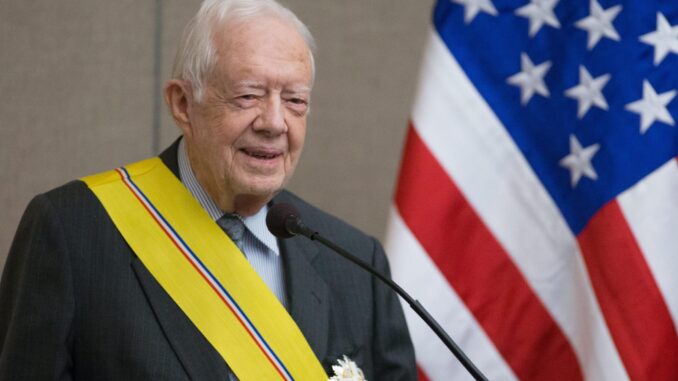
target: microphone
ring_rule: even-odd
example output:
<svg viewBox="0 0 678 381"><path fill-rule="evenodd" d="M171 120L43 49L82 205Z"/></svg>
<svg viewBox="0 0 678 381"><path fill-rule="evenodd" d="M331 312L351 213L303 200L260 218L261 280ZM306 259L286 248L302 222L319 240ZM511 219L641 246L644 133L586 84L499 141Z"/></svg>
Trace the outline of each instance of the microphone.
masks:
<svg viewBox="0 0 678 381"><path fill-rule="evenodd" d="M460 348L419 302L406 293L399 285L379 272L370 265L303 224L297 210L293 205L286 203L280 203L272 206L267 213L266 222L269 231L278 238L285 239L298 235L302 235L327 247L367 271L387 285L406 301L422 320L430 327L475 380L480 381L487 381L487 379L465 354Z"/></svg>

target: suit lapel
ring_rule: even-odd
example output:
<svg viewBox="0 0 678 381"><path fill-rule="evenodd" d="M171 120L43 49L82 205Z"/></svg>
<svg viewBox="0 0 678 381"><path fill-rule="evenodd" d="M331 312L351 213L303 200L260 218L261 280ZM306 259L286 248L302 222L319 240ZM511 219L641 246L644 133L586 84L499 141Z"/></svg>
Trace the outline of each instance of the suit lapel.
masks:
<svg viewBox="0 0 678 381"><path fill-rule="evenodd" d="M176 177L180 179L178 160L178 149L180 140L184 137L179 137L166 149L158 155L165 165L174 173Z"/></svg>
<svg viewBox="0 0 678 381"><path fill-rule="evenodd" d="M145 267L139 258L135 257L132 266L139 282L170 344L191 380L227 380L228 368L224 360L181 310Z"/></svg>
<svg viewBox="0 0 678 381"><path fill-rule="evenodd" d="M319 360L323 360L327 352L330 312L328 287L311 264L318 253L318 248L304 237L295 237L287 240L279 240L281 252L284 257L285 276L290 304L290 313L307 340Z"/></svg>

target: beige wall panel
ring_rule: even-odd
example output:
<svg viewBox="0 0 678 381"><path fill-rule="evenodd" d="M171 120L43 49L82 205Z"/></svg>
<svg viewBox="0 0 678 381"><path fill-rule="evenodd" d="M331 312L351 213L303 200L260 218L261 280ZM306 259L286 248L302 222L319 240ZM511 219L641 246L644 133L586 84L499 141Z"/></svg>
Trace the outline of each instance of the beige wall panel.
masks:
<svg viewBox="0 0 678 381"><path fill-rule="evenodd" d="M170 78L174 59L179 41L184 27L195 13L201 4L201 0L163 0L161 9L163 34L161 54L162 58L161 67L162 78L163 84ZM165 105L163 100L160 112L161 118L160 141L159 148L161 150L170 145L180 134L179 128L174 123Z"/></svg>
<svg viewBox="0 0 678 381"><path fill-rule="evenodd" d="M0 88L2 95L0 106L0 181L3 185L0 191L0 209L3 215L0 225L0 268L4 262L21 214L32 196L78 177L147 156L150 152L153 91L153 75L154 2L150 1L124 0L64 0L56 1L0 0Z"/></svg>

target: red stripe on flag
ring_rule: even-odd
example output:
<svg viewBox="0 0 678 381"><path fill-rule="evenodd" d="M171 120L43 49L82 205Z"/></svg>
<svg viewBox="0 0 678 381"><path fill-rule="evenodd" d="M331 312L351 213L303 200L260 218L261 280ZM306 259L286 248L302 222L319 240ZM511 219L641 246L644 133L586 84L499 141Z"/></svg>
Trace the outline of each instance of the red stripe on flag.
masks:
<svg viewBox="0 0 678 381"><path fill-rule="evenodd" d="M403 220L477 320L512 369L521 380L583 380L581 369L571 345L559 327L527 283L518 269L420 138L410 124L395 200Z"/></svg>
<svg viewBox="0 0 678 381"><path fill-rule="evenodd" d="M678 336L669 312L650 270L617 202L613 201L609 203L594 216L578 238L593 286L606 321L621 358L632 381L651 380L678 380Z"/></svg>
<svg viewBox="0 0 678 381"><path fill-rule="evenodd" d="M418 366L417 369L418 377L418 381L429 381L428 377L426 375L422 369Z"/></svg>

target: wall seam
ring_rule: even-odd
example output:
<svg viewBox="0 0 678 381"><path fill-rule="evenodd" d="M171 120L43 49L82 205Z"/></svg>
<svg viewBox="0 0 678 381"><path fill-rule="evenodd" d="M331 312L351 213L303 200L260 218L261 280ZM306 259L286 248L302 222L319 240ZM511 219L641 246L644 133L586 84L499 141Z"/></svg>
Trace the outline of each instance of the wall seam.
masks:
<svg viewBox="0 0 678 381"><path fill-rule="evenodd" d="M162 40L163 34L162 5L162 0L156 0L155 5L154 24L155 22L153 48L153 97L151 150L153 155L158 154L160 150L161 130L162 81Z"/></svg>

